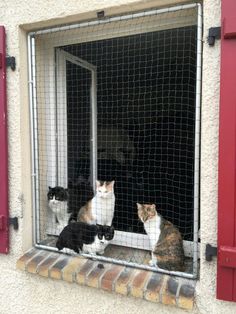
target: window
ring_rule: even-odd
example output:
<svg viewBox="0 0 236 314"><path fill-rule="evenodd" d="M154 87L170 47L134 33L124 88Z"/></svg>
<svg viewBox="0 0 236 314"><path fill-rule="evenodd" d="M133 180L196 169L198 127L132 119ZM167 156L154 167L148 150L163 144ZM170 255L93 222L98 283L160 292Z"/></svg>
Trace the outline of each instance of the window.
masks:
<svg viewBox="0 0 236 314"><path fill-rule="evenodd" d="M56 236L60 233L53 212L47 207L47 197L48 187L60 186L67 188L70 184L75 185L81 182L89 182L94 188L96 179L108 181L115 180L115 194L116 198L114 220L115 236L111 243L110 256L97 257L120 263L132 263L138 267L148 268L147 259L150 254L150 241L144 230L143 223L138 219L136 203L155 203L161 215L176 225L184 238L185 253L189 266L184 275L188 277L196 276L197 270L198 220L199 136L200 90L201 22L200 5L194 4L109 18L34 32L29 35L29 67L32 80L31 97L33 164L35 175L33 184L35 215L35 241L38 246L54 249ZM76 202L71 195L71 202Z"/></svg>

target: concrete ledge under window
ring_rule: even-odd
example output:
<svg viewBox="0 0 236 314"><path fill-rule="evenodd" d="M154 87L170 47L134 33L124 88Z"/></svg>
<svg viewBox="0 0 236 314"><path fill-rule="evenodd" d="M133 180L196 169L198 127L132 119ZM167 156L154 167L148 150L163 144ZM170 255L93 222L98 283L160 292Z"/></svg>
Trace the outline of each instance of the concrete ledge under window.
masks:
<svg viewBox="0 0 236 314"><path fill-rule="evenodd" d="M108 263L96 261L82 257L76 256L70 256L63 254L45 251L43 250L32 248L21 257L17 262L17 268L27 272L54 279L63 280L67 282L75 283L105 290L111 292L115 292L120 294L144 299L148 301L171 305L190 310L193 308L195 291L195 281L191 281L184 279L144 270L136 269L124 266Z"/></svg>

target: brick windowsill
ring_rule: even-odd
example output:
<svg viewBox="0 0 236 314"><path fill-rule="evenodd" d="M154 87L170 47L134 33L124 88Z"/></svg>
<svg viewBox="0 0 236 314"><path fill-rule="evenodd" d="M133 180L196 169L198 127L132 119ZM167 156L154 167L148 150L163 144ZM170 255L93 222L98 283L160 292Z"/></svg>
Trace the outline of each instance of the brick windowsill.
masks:
<svg viewBox="0 0 236 314"><path fill-rule="evenodd" d="M63 254L51 252L33 248L24 254L17 262L17 268L24 271L42 276L65 281L102 289L107 291L114 292L124 295L142 298L148 301L171 305L190 310L194 307L195 281L192 281L193 284L186 283L183 278L178 278L149 271L132 268L109 263L96 261L78 256L74 257Z"/></svg>

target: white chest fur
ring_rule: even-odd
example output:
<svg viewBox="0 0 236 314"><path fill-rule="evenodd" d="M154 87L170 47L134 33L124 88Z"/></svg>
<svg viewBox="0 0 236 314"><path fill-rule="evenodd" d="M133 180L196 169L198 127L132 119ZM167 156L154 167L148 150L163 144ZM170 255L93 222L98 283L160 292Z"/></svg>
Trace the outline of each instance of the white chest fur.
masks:
<svg viewBox="0 0 236 314"><path fill-rule="evenodd" d="M105 249L109 242L110 241L105 240L104 238L103 241L101 241L97 238L99 237L97 236L95 237L95 241L91 244L86 245L85 243L83 246L83 253L94 254L98 253L103 254Z"/></svg>
<svg viewBox="0 0 236 314"><path fill-rule="evenodd" d="M115 202L115 197L113 194L112 197L106 198L95 196L92 201L92 214L94 218L96 223L98 224L111 226L114 214Z"/></svg>
<svg viewBox="0 0 236 314"><path fill-rule="evenodd" d="M159 239L161 231L160 229L161 223L161 217L157 215L155 216L144 223L144 227L147 234L149 238L151 245L153 251L155 247L155 246Z"/></svg>

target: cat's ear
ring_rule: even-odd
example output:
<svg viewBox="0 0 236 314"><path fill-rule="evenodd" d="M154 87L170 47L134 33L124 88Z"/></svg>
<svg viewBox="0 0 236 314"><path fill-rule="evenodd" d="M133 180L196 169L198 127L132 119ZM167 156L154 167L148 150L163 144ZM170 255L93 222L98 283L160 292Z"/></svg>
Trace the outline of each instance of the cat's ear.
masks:
<svg viewBox="0 0 236 314"><path fill-rule="evenodd" d="M48 189L51 190L52 189L51 186L48 186Z"/></svg>
<svg viewBox="0 0 236 314"><path fill-rule="evenodd" d="M138 209L141 209L142 207L142 205L138 203L136 203Z"/></svg>
<svg viewBox="0 0 236 314"><path fill-rule="evenodd" d="M101 184L99 180L96 180L96 186L97 188L101 186Z"/></svg>
<svg viewBox="0 0 236 314"><path fill-rule="evenodd" d="M113 190L115 181L114 180L110 182L109 182L108 186L112 188Z"/></svg>
<svg viewBox="0 0 236 314"><path fill-rule="evenodd" d="M152 204L151 207L153 210L156 210L156 205L154 204Z"/></svg>

